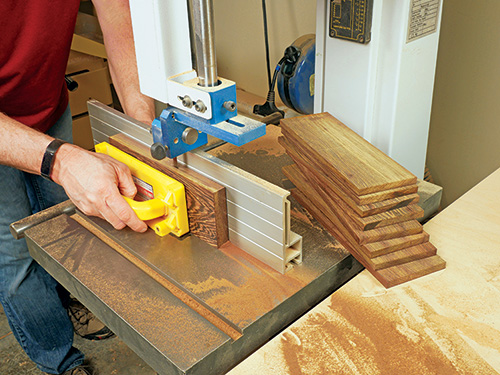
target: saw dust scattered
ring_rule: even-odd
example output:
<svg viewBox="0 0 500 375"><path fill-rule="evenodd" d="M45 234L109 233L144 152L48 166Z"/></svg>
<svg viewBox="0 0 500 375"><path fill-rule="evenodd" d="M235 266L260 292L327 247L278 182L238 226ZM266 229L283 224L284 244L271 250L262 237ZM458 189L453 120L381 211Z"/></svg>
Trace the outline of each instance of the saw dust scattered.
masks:
<svg viewBox="0 0 500 375"><path fill-rule="evenodd" d="M190 366L198 359L205 356L228 339L226 335L213 327L210 323L193 312L181 302L172 297L169 291L161 287L153 280L149 278L137 267L131 267L127 260L122 257L117 253L104 249L102 243L95 242L93 247L88 247L86 256L83 260L80 268L75 271L75 277L101 300L106 302L119 318L108 315L104 317L112 329L117 319L122 320L139 332L144 339L166 356L181 366ZM203 338L198 340L189 340L190 337ZM71 258L66 261L72 263ZM136 288L129 288L133 284ZM106 271L113 268L112 272Z"/></svg>
<svg viewBox="0 0 500 375"><path fill-rule="evenodd" d="M463 336L473 337L478 344L489 350L493 358L498 357L498 349L494 345L500 342L499 332L489 326L441 316L408 285L386 294L373 293L374 297L360 298L360 294L337 292L327 301L315 308L314 313L306 316L280 337L282 354L289 374L394 374L417 375L426 374L495 374L497 362L486 361L475 351L471 350L471 346ZM402 294L407 294L412 304L400 298ZM291 339L290 332L298 338ZM397 292L398 299L393 298Z"/></svg>
<svg viewBox="0 0 500 375"><path fill-rule="evenodd" d="M232 244L228 243L219 249L243 266L247 272L236 284L224 278L215 278L211 276L204 281L197 283L183 283L185 287L202 299L211 307L242 329L271 310L277 305L301 289L304 285L304 281L283 275L264 265ZM259 262L259 267L252 267L248 265ZM249 262L246 266L244 262Z"/></svg>
<svg viewBox="0 0 500 375"><path fill-rule="evenodd" d="M281 134L281 128L277 126L266 126L266 135L265 135L253 141L241 146L235 146L228 143L217 148L209 152L215 156L222 154L228 154L226 155L243 153L258 154L265 154L275 156L279 156L285 154L285 150L278 143L277 139Z"/></svg>

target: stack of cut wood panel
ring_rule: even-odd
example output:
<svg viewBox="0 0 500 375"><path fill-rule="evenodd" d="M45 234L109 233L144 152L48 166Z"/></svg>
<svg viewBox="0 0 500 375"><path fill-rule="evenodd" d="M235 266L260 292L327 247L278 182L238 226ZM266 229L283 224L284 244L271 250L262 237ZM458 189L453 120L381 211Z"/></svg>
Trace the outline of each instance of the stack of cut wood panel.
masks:
<svg viewBox="0 0 500 375"><path fill-rule="evenodd" d="M278 140L295 163L282 169L286 176L296 187L291 193L334 237L387 288L445 268L445 263L436 253L436 249L429 241L429 236L416 219L423 215L423 210L417 205L418 199L416 177L385 154L327 113L286 119L281 121L282 135Z"/></svg>

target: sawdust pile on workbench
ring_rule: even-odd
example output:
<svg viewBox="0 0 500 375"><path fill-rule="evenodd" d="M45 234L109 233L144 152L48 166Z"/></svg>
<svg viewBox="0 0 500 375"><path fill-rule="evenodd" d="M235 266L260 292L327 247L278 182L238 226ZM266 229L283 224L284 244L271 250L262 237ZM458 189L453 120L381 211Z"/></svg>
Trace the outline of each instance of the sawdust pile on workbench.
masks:
<svg viewBox="0 0 500 375"><path fill-rule="evenodd" d="M424 320L417 320L401 305L389 314L376 299L366 298L355 298L346 294L338 293L314 309L314 313L309 315L281 335L281 350L290 374L403 374L408 375L439 374L485 374L494 373L493 369L483 362L467 358L468 354L456 343L448 341L439 332L439 325L433 326L424 324ZM432 340L424 339L423 335L429 336ZM431 316L433 311L425 311ZM424 305L419 307L426 310Z"/></svg>

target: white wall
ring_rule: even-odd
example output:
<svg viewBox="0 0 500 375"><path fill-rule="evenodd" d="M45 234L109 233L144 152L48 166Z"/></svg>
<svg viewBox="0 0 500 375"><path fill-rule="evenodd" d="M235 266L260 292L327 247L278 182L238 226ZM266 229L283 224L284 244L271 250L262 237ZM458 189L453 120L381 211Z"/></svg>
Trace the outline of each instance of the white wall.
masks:
<svg viewBox="0 0 500 375"><path fill-rule="evenodd" d="M235 81L238 87L255 94L266 97L267 92L267 77L261 0L214 0L216 47L219 76ZM283 54L285 48L301 35L315 32L316 0L267 0L268 25L271 61L272 70Z"/></svg>
<svg viewBox="0 0 500 375"><path fill-rule="evenodd" d="M427 164L437 184L443 187L443 206L448 205L500 166L500 23L498 19L500 12L500 0L444 0L442 24L427 157Z"/></svg>

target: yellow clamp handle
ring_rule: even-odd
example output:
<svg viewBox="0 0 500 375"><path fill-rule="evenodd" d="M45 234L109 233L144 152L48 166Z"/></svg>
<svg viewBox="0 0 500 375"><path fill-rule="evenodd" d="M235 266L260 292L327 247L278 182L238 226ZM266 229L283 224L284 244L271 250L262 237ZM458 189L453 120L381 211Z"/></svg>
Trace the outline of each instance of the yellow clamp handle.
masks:
<svg viewBox="0 0 500 375"><path fill-rule="evenodd" d="M124 196L123 197L125 200L131 207L134 211L140 220L146 221L154 219L166 215L166 207L164 202L159 199L153 199L145 201L137 201Z"/></svg>

